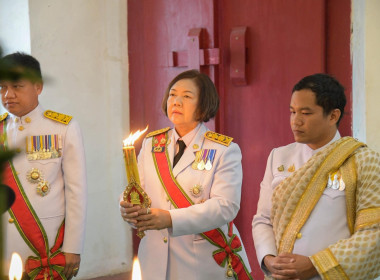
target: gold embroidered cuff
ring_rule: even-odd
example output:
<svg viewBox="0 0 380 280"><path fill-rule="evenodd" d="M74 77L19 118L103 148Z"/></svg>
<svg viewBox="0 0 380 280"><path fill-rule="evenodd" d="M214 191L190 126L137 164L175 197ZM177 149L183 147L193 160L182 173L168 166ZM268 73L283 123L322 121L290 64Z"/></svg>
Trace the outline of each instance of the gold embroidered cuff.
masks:
<svg viewBox="0 0 380 280"><path fill-rule="evenodd" d="M360 211L359 212L357 216L355 227L355 231L357 231L361 229L361 228L368 227L374 224L379 223L380 223L380 208L378 207L376 208L374 208L364 209Z"/></svg>
<svg viewBox="0 0 380 280"><path fill-rule="evenodd" d="M329 249L325 249L310 257L310 259L317 270L322 279L349 279L330 250Z"/></svg>

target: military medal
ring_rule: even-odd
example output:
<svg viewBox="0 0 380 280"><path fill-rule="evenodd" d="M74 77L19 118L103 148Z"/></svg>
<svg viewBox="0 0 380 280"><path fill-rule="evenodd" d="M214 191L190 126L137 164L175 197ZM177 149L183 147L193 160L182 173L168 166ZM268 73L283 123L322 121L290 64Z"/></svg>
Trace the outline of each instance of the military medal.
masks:
<svg viewBox="0 0 380 280"><path fill-rule="evenodd" d="M28 181L33 184L35 184L43 180L43 176L41 171L40 170L36 168L32 168L32 169L28 171L27 176L26 176Z"/></svg>
<svg viewBox="0 0 380 280"><path fill-rule="evenodd" d="M198 165L200 161L202 155L202 151L197 151L196 153L196 157L193 163L192 162L192 167L195 171L196 170L198 169Z"/></svg>
<svg viewBox="0 0 380 280"><path fill-rule="evenodd" d="M342 178L342 176L340 176L339 183L339 191L344 191L345 189L345 184Z"/></svg>
<svg viewBox="0 0 380 280"><path fill-rule="evenodd" d="M30 136L26 138L26 148L27 156L28 160L41 160L61 157L62 145L62 139L61 135L39 135L37 136Z"/></svg>
<svg viewBox="0 0 380 280"><path fill-rule="evenodd" d="M200 185L197 184L193 186L190 190L191 194L195 197L199 197L202 193L203 191L203 187Z"/></svg>
<svg viewBox="0 0 380 280"><path fill-rule="evenodd" d="M201 160L198 164L197 166L198 170L204 170L205 168L205 162L207 157L208 151L209 150L206 149L202 150L202 152Z"/></svg>
<svg viewBox="0 0 380 280"><path fill-rule="evenodd" d="M232 266L232 260L231 256L228 256L228 262L226 274L226 278L233 278L234 276L234 272Z"/></svg>
<svg viewBox="0 0 380 280"><path fill-rule="evenodd" d="M37 188L37 193L42 196L46 196L49 192L50 191L50 187L48 182L44 180L42 180L38 183Z"/></svg>
<svg viewBox="0 0 380 280"><path fill-rule="evenodd" d="M339 171L335 171L337 172L330 173L328 177L327 188L330 188L335 190L344 191L345 189L345 184L342 177L340 172Z"/></svg>
<svg viewBox="0 0 380 280"><path fill-rule="evenodd" d="M215 156L216 150L214 149L210 149L208 155L207 159L207 163L205 165L205 169L209 171L210 170L212 169L212 164Z"/></svg>

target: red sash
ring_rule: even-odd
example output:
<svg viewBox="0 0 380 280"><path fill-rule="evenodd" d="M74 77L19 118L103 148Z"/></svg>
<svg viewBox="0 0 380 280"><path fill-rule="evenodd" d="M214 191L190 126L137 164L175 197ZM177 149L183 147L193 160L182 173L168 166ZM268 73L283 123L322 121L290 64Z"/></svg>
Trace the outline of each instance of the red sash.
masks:
<svg viewBox="0 0 380 280"><path fill-rule="evenodd" d="M167 133L164 133L154 136L152 151L153 158L156 168L157 173L166 192L173 205L177 208L186 208L194 204L190 198L182 188L173 175L171 165L165 145L160 143L167 143L168 138ZM232 234L232 222L229 224L230 228L229 237L229 241L221 229L217 228L203 233L201 235L212 244L219 248L213 252L213 257L220 266L225 267L227 262L231 264L235 275L240 280L253 279L245 266L243 261L239 255L238 252L242 250L241 242L239 238L236 234ZM158 145L162 149L157 149Z"/></svg>
<svg viewBox="0 0 380 280"><path fill-rule="evenodd" d="M62 274L65 264L65 256L60 250L63 242L64 232L64 221L58 231L54 246L50 250L46 233L40 221L28 199L21 185L12 163L10 161L6 163L4 172L5 184L9 186L15 193L16 198L14 203L8 211L14 222L20 234L26 243L37 256L29 256L25 264L25 270L31 279L62 279L66 280L66 277ZM5 134L5 120L0 123L0 133ZM6 150L6 136L0 144L2 150Z"/></svg>

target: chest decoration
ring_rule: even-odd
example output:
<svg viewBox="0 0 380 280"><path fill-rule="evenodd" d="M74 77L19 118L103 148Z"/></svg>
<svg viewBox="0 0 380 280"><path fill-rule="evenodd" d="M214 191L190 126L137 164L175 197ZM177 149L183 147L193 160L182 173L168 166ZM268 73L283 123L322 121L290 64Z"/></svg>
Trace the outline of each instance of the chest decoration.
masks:
<svg viewBox="0 0 380 280"><path fill-rule="evenodd" d="M28 160L32 161L33 160L43 160L48 159L57 158L61 157L62 153L62 139L61 135L53 134L55 135L44 135L30 136L26 137L26 151Z"/></svg>
<svg viewBox="0 0 380 280"><path fill-rule="evenodd" d="M201 195L203 191L203 187L201 185L197 184L195 185L191 188L190 189L190 193L193 197L197 197L201 196Z"/></svg>
<svg viewBox="0 0 380 280"><path fill-rule="evenodd" d="M345 184L342 177L341 173L338 171L334 171L336 172L329 173L328 177L327 188L330 188L335 190L344 191L345 189Z"/></svg>
<svg viewBox="0 0 380 280"><path fill-rule="evenodd" d="M291 173L295 171L295 165L294 164L290 165L287 169L287 171ZM284 172L285 171L285 167L286 166L282 165L278 167L277 166L277 170L280 172Z"/></svg>
<svg viewBox="0 0 380 280"><path fill-rule="evenodd" d="M49 184L44 178L42 171L36 168L33 168L28 171L26 176L28 181L33 184L37 184L36 190L39 195L41 196L45 196L49 193L50 189L50 185Z"/></svg>
<svg viewBox="0 0 380 280"><path fill-rule="evenodd" d="M153 141L152 153L160 153L165 152L166 143L167 144L169 144L170 143L169 138L168 142L165 138L161 138L161 140L159 140L156 138L154 138Z"/></svg>
<svg viewBox="0 0 380 280"><path fill-rule="evenodd" d="M211 170L213 166L213 162L215 158L216 150L217 149L203 149L201 150L196 152L196 156L194 161L192 165L192 168L195 170Z"/></svg>

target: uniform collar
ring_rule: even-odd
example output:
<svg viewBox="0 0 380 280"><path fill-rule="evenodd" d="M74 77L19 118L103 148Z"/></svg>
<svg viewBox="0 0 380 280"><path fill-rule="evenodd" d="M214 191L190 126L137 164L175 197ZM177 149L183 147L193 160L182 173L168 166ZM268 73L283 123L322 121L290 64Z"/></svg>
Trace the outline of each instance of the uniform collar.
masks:
<svg viewBox="0 0 380 280"><path fill-rule="evenodd" d="M341 136L338 130L337 131L333 139L325 145L317 149L313 150L312 149L312 153L313 155L320 151L332 143L340 139L341 137Z"/></svg>
<svg viewBox="0 0 380 280"><path fill-rule="evenodd" d="M199 124L191 131L182 137L179 136L174 127L174 130L173 128L174 134L174 143L177 143L178 138L179 139L183 140L186 145L186 147L190 147L189 146L193 140L195 136L198 132L201 126L201 123L197 123Z"/></svg>
<svg viewBox="0 0 380 280"><path fill-rule="evenodd" d="M36 119L43 114L44 110L40 104L38 104L38 106L30 112L27 114L21 117L16 116L12 114L10 114L10 120L17 123L18 122L21 124L29 123L32 121Z"/></svg>

